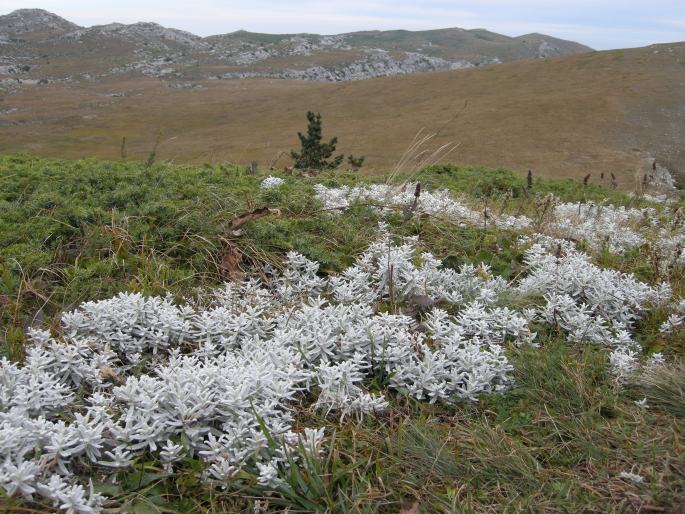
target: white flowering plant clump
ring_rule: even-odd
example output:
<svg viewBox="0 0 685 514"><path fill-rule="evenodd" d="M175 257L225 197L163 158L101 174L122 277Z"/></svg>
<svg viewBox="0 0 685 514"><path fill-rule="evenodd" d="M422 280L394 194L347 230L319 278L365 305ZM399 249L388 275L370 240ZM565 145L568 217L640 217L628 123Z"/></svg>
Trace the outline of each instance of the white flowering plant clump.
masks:
<svg viewBox="0 0 685 514"><path fill-rule="evenodd" d="M529 319L544 322L560 329L567 334L567 339L572 342L585 342L610 346L609 369L620 380L626 379L641 369L664 365L664 357L659 353L652 354L643 365L640 360L640 347L632 335L635 323L651 309L657 307L668 307L672 292L670 285L664 282L657 286L650 286L637 280L634 276L609 269L603 269L592 263L588 255L576 250L572 243L544 236L525 238L521 242L528 243L536 240L526 252L525 261L528 267L528 274L517 284L517 291L524 295L543 295L544 305L529 311ZM684 302L680 301L672 307L673 312L660 328L665 333L678 327L683 320L676 313L685 312Z"/></svg>
<svg viewBox="0 0 685 514"><path fill-rule="evenodd" d="M635 484L643 484L645 481L644 477L640 475L635 473L622 471L618 476L619 478L627 480Z"/></svg>
<svg viewBox="0 0 685 514"><path fill-rule="evenodd" d="M676 200L674 197L664 193L661 194L657 193L644 193L637 195L632 192L628 194L632 198L640 198L640 199L655 203L662 204L674 203Z"/></svg>
<svg viewBox="0 0 685 514"><path fill-rule="evenodd" d="M671 296L671 288L667 282L655 287L638 281L634 276L609 269L604 269L592 263L588 255L577 251L568 245L558 245L556 249L537 243L525 252L525 261L529 272L516 287L520 294L535 294L544 296L545 304L537 313L538 317L546 322L560 327L568 333L570 340L580 342L585 341L613 346L632 343L630 332L635 322L652 307L667 304Z"/></svg>
<svg viewBox="0 0 685 514"><path fill-rule="evenodd" d="M659 271L665 274L668 270L676 265L685 265L685 218L680 208L672 217L668 217L666 221L660 224L658 231L652 243L656 257L658 257L658 261Z"/></svg>
<svg viewBox="0 0 685 514"><path fill-rule="evenodd" d="M570 240L583 241L594 251L606 250L616 255L650 242L661 251L664 263L673 262L685 264L685 227L678 217L660 219L655 208L633 208L589 201L581 203L573 202L558 203L550 194L551 213L538 225L525 215L513 216L502 212L498 214L486 209L470 207L465 199L454 199L447 190L429 191L423 190L417 199L414 195L415 184L408 183L401 187L383 184L348 186L330 188L319 184L315 186L316 198L333 213L347 209L355 202L371 203L379 214L384 214L393 209L407 209L416 202L416 213L424 213L465 225L488 226L520 231L535 231L545 235Z"/></svg>
<svg viewBox="0 0 685 514"><path fill-rule="evenodd" d="M638 374L653 371L664 366L666 362L662 353L658 352L651 354L645 361L640 361L638 350L628 347L618 347L610 353L609 357L610 371L620 382L632 378ZM637 401L636 404L641 405Z"/></svg>
<svg viewBox="0 0 685 514"><path fill-rule="evenodd" d="M260 184L260 189L270 189L279 187L285 183L284 179L274 176L267 176Z"/></svg>
<svg viewBox="0 0 685 514"><path fill-rule="evenodd" d="M630 275L600 268L568 242L541 235L527 239L523 278L511 281L493 275L487 265L446 268L433 254L418 252L416 237L395 241L382 223L379 236L344 272L325 278L320 275L318 264L297 253L289 252L283 270L267 270L265 279L226 284L199 301L178 303L173 298L123 294L107 300L86 303L62 317L61 337L33 330L23 365L0 360L0 486L10 495L47 498L56 508L69 512L98 512L106 499L78 478L87 469L114 476L118 470L131 468L140 459L154 457L170 473L190 457L205 462L202 478L221 487L241 473L252 474L261 486L276 490L283 485L281 477L296 460L291 450L302 447L316 455L324 440L325 426L294 431L297 409L307 408L340 421L378 414L391 405L387 394L404 394L420 401L452 403L506 390L510 384L512 367L505 353L505 345L535 344L532 322L560 328L571 342L588 342L611 346L610 365L618 377L626 377L640 367L638 348L631 335L636 322L652 307L669 303L671 292L668 285L648 286ZM515 311L506 302L533 299L516 303L527 307ZM669 327L679 327L680 317L669 319ZM371 381L388 389L371 392ZM419 313L411 308L426 299ZM672 316L685 311L678 303Z"/></svg>
<svg viewBox="0 0 685 514"><path fill-rule="evenodd" d="M393 208L407 208L413 204L415 200L414 192L416 184L410 183L400 187L383 184L361 185L352 187L344 186L337 188L329 188L320 184L315 185L316 198L323 203L326 208L332 210L344 210L356 202L371 202L375 205L378 212L383 213ZM525 216L496 215L490 212L478 211L468 206L465 201L454 199L447 190L432 191L422 191L416 202L416 212L429 214L438 217L446 218L456 222L471 225L493 224L498 227L521 230L528 227L532 224L532 220Z"/></svg>
<svg viewBox="0 0 685 514"><path fill-rule="evenodd" d="M497 297L510 285L481 268L446 269L430 254L417 255L412 239L395 246L386 231L347 271L326 280L318 275L318 265L296 253L289 254L284 271L272 275L266 284L253 279L216 290L205 304L178 304L169 297L145 297L139 294L121 294L108 300L83 303L77 310L63 315L61 337L33 330L23 366L0 360L0 486L10 495L48 498L56 508L71 512L98 512L106 499L78 480L84 469L97 469L101 475L132 467L138 459L152 455L170 472L186 458L201 459L205 464L203 479L223 485L241 471L254 474L264 487L279 488L279 476L292 461L289 448L305 443L313 453L319 450L325 429L318 426L297 434L293 429L294 414L307 394L317 396L310 408L342 420L381 412L390 405L384 395L367 391L369 379L379 373L386 377L389 388L421 400L451 402L505 389L510 382L511 367L504 353L505 340L520 344L534 340L524 316L497 305ZM403 314L377 313L372 305L389 301L393 287L397 302L419 295L429 295L457 312L453 316L436 307L426 314L426 330L419 330L417 319Z"/></svg>
<svg viewBox="0 0 685 514"><path fill-rule="evenodd" d="M591 202L584 203L562 203L555 206L552 218L544 228L546 233L567 239L585 241L593 250L600 250L605 248L612 253L620 253L631 248L638 247L644 243L648 234L656 222L656 212L653 208L641 209Z"/></svg>
<svg viewBox="0 0 685 514"><path fill-rule="evenodd" d="M680 299L679 301L675 302L671 305L671 311L666 321L664 321L660 327L660 333L665 334L672 334L685 329L685 299Z"/></svg>

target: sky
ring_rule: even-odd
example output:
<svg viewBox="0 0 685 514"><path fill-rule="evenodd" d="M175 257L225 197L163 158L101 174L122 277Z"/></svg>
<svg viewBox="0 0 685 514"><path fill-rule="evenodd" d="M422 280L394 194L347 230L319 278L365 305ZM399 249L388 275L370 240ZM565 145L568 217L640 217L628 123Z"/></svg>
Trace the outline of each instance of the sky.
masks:
<svg viewBox="0 0 685 514"><path fill-rule="evenodd" d="M422 30L447 27L482 28L511 36L537 32L580 42L599 50L643 46L655 43L685 41L685 0L479 0L474 1L446 0L321 0L317 1L271 0L115 0L0 0L0 15L21 8L43 8L83 26L114 22L131 23L139 21L153 21L166 26L186 30L201 36L231 32L242 29L256 32L279 33L294 33L305 32L330 34L360 30L382 30L395 29Z"/></svg>

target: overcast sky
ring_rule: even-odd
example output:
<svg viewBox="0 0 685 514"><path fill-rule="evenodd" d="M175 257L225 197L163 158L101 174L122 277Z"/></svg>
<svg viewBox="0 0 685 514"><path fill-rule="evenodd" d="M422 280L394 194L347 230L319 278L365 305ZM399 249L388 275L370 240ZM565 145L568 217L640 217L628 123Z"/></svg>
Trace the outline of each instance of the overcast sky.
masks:
<svg viewBox="0 0 685 514"><path fill-rule="evenodd" d="M0 0L0 14L20 8L38 7L51 11L81 25L105 24L115 21L126 23L141 21L153 21L166 26L183 29L203 36L241 30L274 33L310 32L327 34L374 29L401 29L418 30L449 27L482 28L513 36L534 32L539 32L584 43L597 49L619 48L685 40L685 0L447 0L321 0L317 1L271 0L184 0Z"/></svg>

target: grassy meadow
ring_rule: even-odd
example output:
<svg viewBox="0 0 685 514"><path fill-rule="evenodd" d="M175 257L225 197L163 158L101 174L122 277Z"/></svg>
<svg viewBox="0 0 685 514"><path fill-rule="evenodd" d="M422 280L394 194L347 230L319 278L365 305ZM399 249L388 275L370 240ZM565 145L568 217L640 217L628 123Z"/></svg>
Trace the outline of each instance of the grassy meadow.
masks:
<svg viewBox="0 0 685 514"><path fill-rule="evenodd" d="M241 473L224 488L209 488L196 477L204 462L190 457L169 473L152 457L137 460L134 469L122 470L115 485L89 469L96 489L108 495L107 512L155 513L160 512L549 512L681 512L685 507L685 367L680 363L685 351L683 332L659 333L666 314L656 309L637 322L635 338L646 352L661 351L672 366L649 382L622 383L609 373L607 351L598 345L570 343L558 328L536 324L539 348L509 345L504 349L513 367L513 386L507 391L449 405L424 403L397 392L385 393L391 406L386 412L357 421L325 419L304 401L298 410L295 427L327 426L325 449L319 457L306 456L283 479L288 485L276 493L263 487L248 473ZM342 171L326 172L314 177L280 175L285 184L273 189L259 188L268 171L251 174L246 167L216 164L184 165L130 161L61 160L18 155L0 155L0 355L16 363L24 359L29 328L43 328L60 335L59 316L85 301L109 298L122 291L193 299L231 276L259 276L267 265L278 268L291 250L320 263L321 276L343 271L375 239L380 214L362 201L335 216L315 199L315 184L336 187L385 180ZM528 216L544 224L545 197L567 202L604 202L627 207L653 207L667 217L685 204L659 205L602 186L593 180L585 187L577 180L534 177L530 188L522 176L503 169L438 165L416 172L412 178L429 190L447 189L477 210ZM452 269L467 263L488 263L494 274L514 281L521 273L525 253L517 232L489 225L469 226L427 215L413 216L394 211L385 218L395 236L416 236L419 249L431 252ZM598 252L578 241L598 265L630 273L652 285L668 279L676 298L685 296L685 268L674 264L664 277L646 246L621 253ZM2 512L51 512L51 504L0 496ZM243 224L239 236L230 231L231 219L265 206L274 210L268 215ZM228 270L224 256L228 245L238 245L240 260ZM635 472L645 479L639 483L620 476L621 472ZM635 403L647 397L648 409Z"/></svg>

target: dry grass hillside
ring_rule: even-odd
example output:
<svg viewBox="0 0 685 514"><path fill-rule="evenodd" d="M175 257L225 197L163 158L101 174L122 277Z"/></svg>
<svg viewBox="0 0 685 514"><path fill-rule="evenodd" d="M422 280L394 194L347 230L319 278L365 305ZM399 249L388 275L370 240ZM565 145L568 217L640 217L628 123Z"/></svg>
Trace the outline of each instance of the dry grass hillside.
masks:
<svg viewBox="0 0 685 514"><path fill-rule="evenodd" d="M284 155L297 144L297 131L305 128L307 109L322 112L325 136L338 135L342 152L367 155L367 173L388 171L422 128L427 133L437 132L432 145L453 142L460 146L447 159L460 164L501 166L523 171L531 168L540 175L579 177L591 172L598 181L600 173L615 173L622 187L630 188L649 154L677 173L685 171L685 42L635 49L590 53L479 68L332 84L268 79L232 80L198 82L194 88L176 89L159 80L137 77L119 78L91 85L54 84L24 88L0 99L0 152L29 152L46 156L120 158L122 137L126 137L126 156L130 159L145 159L160 131L162 135L157 157L182 162L233 162L243 164L256 159L261 165L288 166L291 161Z"/></svg>

